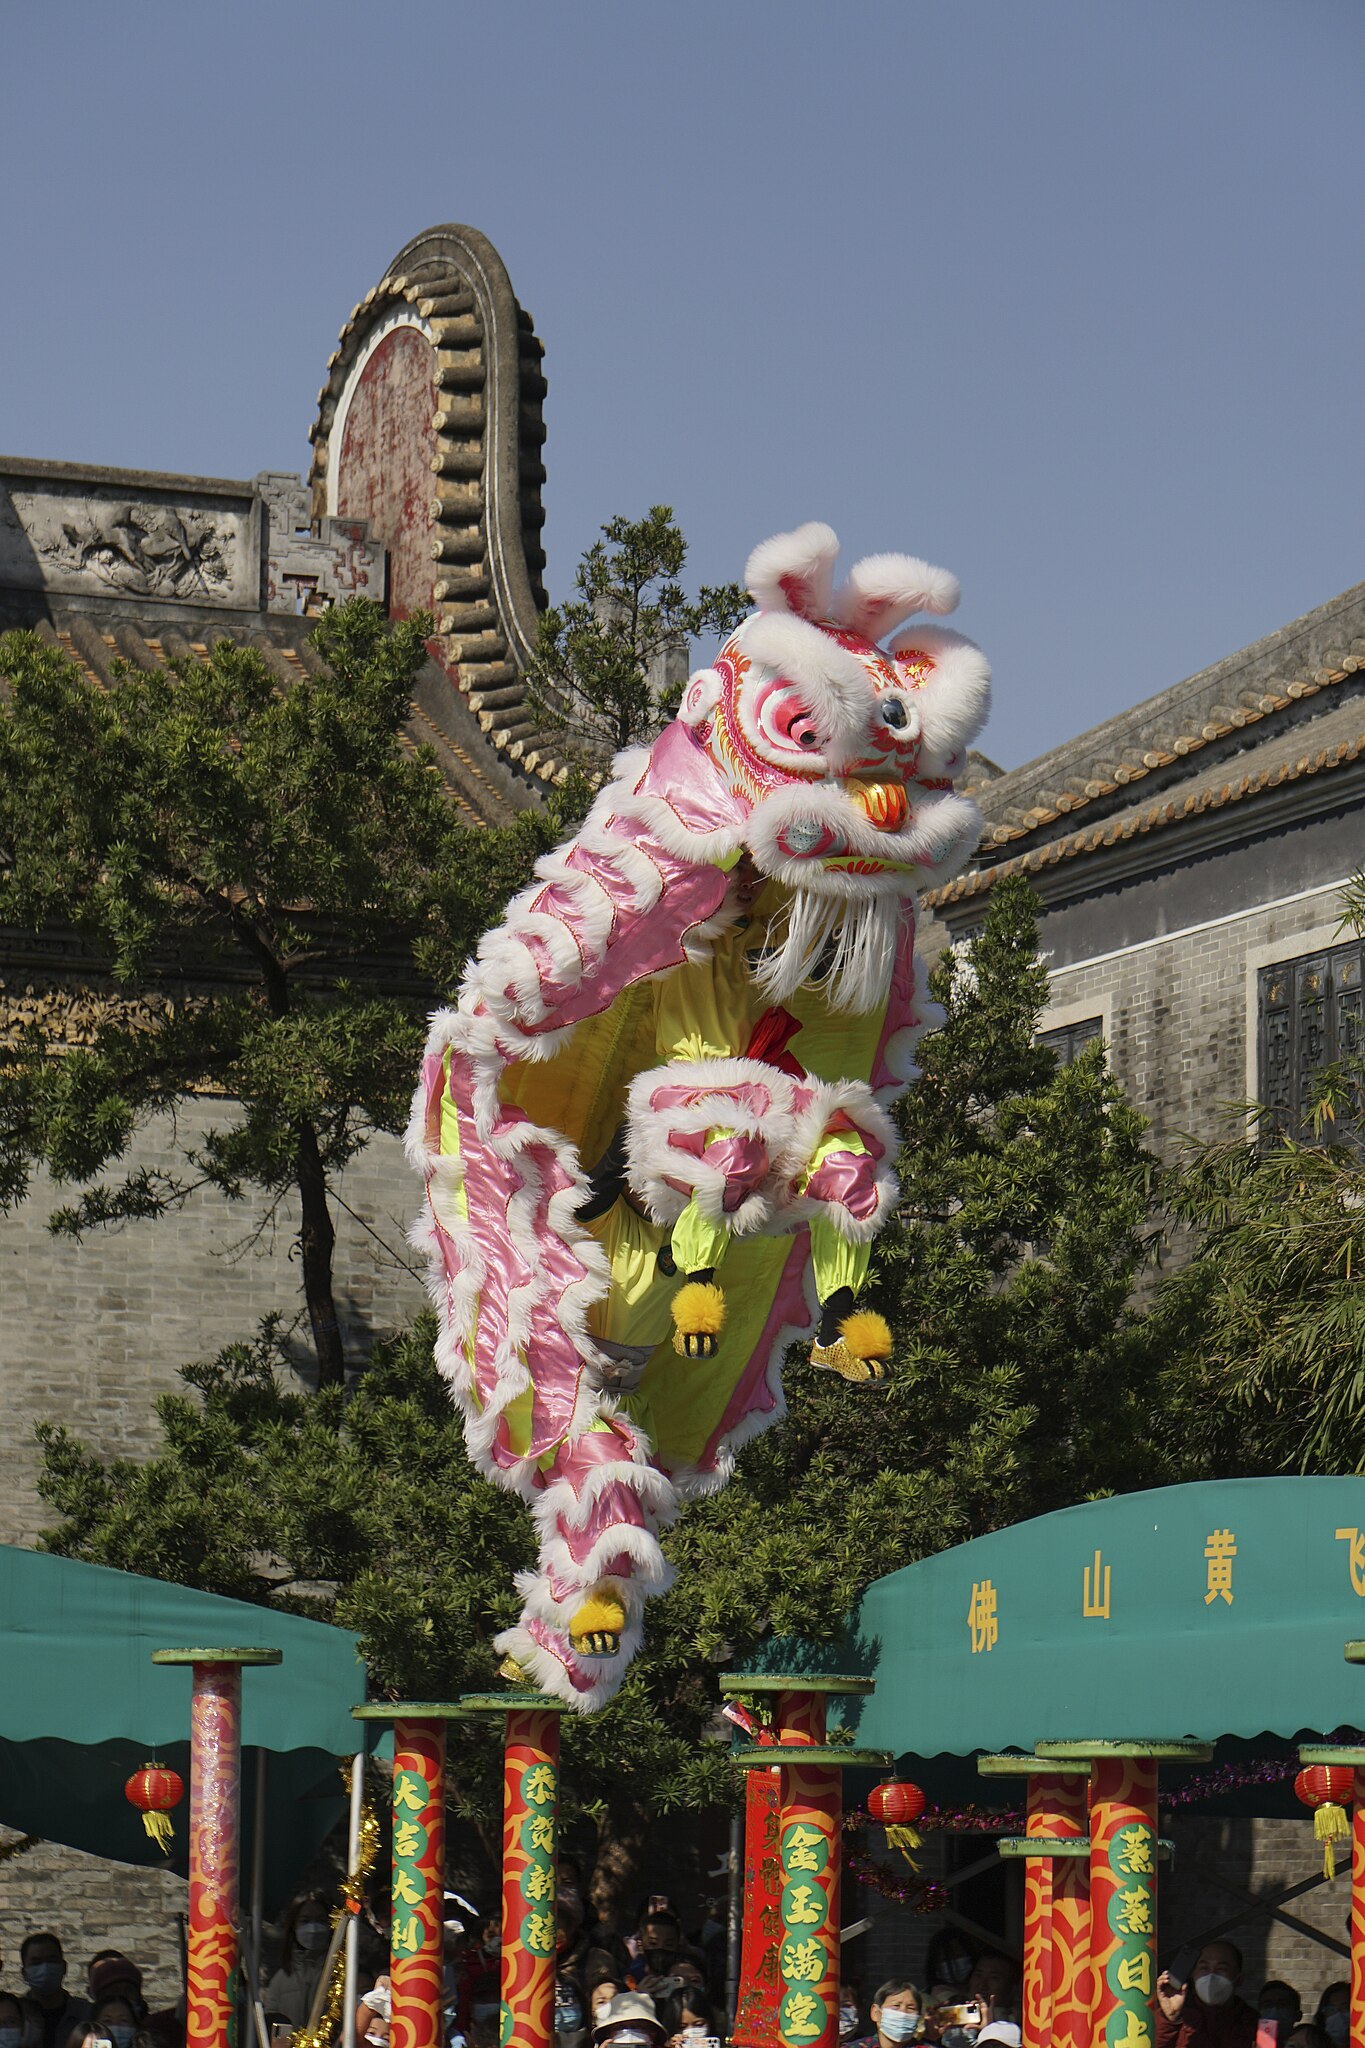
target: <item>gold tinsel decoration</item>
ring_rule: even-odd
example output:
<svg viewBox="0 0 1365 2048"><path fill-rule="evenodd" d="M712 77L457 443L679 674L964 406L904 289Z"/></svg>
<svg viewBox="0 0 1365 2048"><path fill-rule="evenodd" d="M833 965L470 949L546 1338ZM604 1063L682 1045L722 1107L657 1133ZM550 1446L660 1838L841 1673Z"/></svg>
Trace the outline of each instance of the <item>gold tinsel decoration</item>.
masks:
<svg viewBox="0 0 1365 2048"><path fill-rule="evenodd" d="M343 1904L331 1913L334 1933L340 1920L360 1910L368 1881L378 1861L382 1832L374 1802L367 1785L363 1796L356 1863L340 1884ZM290 2048L331 2048L340 2033L345 1981L345 1940L335 1948L325 2000L319 2013L315 2002L307 2023L292 2034ZM349 1792L350 1763L342 1767L342 1776Z"/></svg>

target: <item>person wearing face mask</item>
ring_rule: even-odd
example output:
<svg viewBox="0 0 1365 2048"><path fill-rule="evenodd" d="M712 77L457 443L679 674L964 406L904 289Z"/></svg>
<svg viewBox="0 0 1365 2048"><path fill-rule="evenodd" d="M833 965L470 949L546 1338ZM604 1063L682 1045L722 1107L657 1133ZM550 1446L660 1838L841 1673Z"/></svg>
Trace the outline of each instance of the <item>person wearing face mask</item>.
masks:
<svg viewBox="0 0 1365 2048"><path fill-rule="evenodd" d="M1156 2033L1157 2048L1254 2048L1258 2015L1252 2006L1236 1995L1244 1967L1241 1952L1233 1942L1209 1941L1200 1949L1189 1984L1179 1984L1167 1970L1159 1974L1156 1985L1158 2009Z"/></svg>
<svg viewBox="0 0 1365 2048"><path fill-rule="evenodd" d="M1257 2003L1258 2021L1275 2023L1279 2042L1284 2045L1302 2017L1302 2001L1300 1995L1292 1986L1280 1980L1269 1980L1263 1986Z"/></svg>
<svg viewBox="0 0 1365 2048"><path fill-rule="evenodd" d="M903 2044L918 2041L923 2035L925 2002L918 1988L907 1979L892 1979L882 1985L875 1994L870 2011L877 2048L903 2048Z"/></svg>
<svg viewBox="0 0 1365 2048"><path fill-rule="evenodd" d="M1320 1998L1314 2024L1326 2038L1331 2048L1345 2048L1350 2036L1349 2010L1350 2002L1350 1987L1348 1981L1340 1980L1327 1986Z"/></svg>
<svg viewBox="0 0 1365 2048"><path fill-rule="evenodd" d="M89 2001L71 1997L64 1988L66 1961L60 1941L51 1933L43 1932L26 1935L20 1950L21 1968L28 1988L24 2003L26 2017L34 2024L34 2037L38 2048L66 2048L73 2030L89 2018L91 2010Z"/></svg>
<svg viewBox="0 0 1365 2048"><path fill-rule="evenodd" d="M588 2035L588 2013L586 1997L576 1976L560 1972L557 1978L555 1992L555 2031L557 2048L580 2048Z"/></svg>
<svg viewBox="0 0 1365 2048"><path fill-rule="evenodd" d="M71 2048L103 2048L106 2043L112 2048L147 2048L147 2037L140 2027L137 2015L131 2002L121 1994L109 1994L97 2000L89 2018L72 2032L70 2039Z"/></svg>
<svg viewBox="0 0 1365 2048"><path fill-rule="evenodd" d="M646 2048L664 2048L666 2038L651 1997L638 1992L626 1991L620 1993L602 2009L592 2035L594 2048Z"/></svg>
<svg viewBox="0 0 1365 2048"><path fill-rule="evenodd" d="M856 1986L841 1981L839 1999L838 2032L839 2039L844 2048L858 2040L862 2030L860 1997Z"/></svg>
<svg viewBox="0 0 1365 2048"><path fill-rule="evenodd" d="M685 1983L662 2000L656 2000L659 2021L665 2032L670 2048L702 2048L709 2038L720 2038L723 2032L702 1989L689 1983Z"/></svg>
<svg viewBox="0 0 1365 2048"><path fill-rule="evenodd" d="M0 1992L0 2048L31 2048L36 2031L31 2021L26 2019L20 1999L15 1994Z"/></svg>
<svg viewBox="0 0 1365 2048"><path fill-rule="evenodd" d="M931 1942L926 1959L925 1976L929 2007L961 2001L978 1959L978 1951L969 1940L956 1929L950 1927L939 1930Z"/></svg>
<svg viewBox="0 0 1365 2048"><path fill-rule="evenodd" d="M329 1904L323 1895L314 1891L294 1902L286 1913L280 1966L264 1986L263 2001L267 2019L296 2029L305 2025L326 1959L332 1931Z"/></svg>

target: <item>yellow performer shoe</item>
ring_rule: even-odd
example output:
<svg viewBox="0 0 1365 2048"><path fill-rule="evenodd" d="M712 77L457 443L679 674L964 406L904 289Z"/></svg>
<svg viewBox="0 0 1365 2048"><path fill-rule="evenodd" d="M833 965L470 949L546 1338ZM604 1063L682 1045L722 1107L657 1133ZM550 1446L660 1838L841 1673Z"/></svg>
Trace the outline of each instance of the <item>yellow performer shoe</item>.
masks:
<svg viewBox="0 0 1365 2048"><path fill-rule="evenodd" d="M811 1346L811 1363L818 1368L832 1372L852 1384L873 1385L883 1383L887 1375L887 1361L892 1348L891 1332L884 1318L873 1311L854 1311L841 1322L835 1343L826 1346L817 1341Z"/></svg>
<svg viewBox="0 0 1365 2048"><path fill-rule="evenodd" d="M570 1643L575 1654L582 1657L605 1658L618 1655L626 1620L625 1608L611 1585L602 1585L589 1594L574 1616L570 1626Z"/></svg>
<svg viewBox="0 0 1365 2048"><path fill-rule="evenodd" d="M502 1659L497 1668L498 1677L522 1689L532 1689L533 1682L528 1674L510 1653Z"/></svg>
<svg viewBox="0 0 1365 2048"><path fill-rule="evenodd" d="M712 1282L692 1281L680 1288L672 1300L671 1311L674 1326L673 1349L681 1356L696 1358L713 1357L716 1353L725 1318L725 1300L721 1288Z"/></svg>

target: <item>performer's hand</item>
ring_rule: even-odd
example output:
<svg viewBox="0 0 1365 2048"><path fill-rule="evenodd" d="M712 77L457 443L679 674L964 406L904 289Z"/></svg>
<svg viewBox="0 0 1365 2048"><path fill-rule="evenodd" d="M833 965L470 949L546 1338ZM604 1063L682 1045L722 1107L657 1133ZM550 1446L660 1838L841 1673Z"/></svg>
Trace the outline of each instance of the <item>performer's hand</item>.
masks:
<svg viewBox="0 0 1365 2048"><path fill-rule="evenodd" d="M1177 2021L1183 2012L1187 1995L1187 1986L1178 1982L1169 1971L1163 1971L1158 1977L1156 1983L1157 2000L1163 2014L1168 2020Z"/></svg>

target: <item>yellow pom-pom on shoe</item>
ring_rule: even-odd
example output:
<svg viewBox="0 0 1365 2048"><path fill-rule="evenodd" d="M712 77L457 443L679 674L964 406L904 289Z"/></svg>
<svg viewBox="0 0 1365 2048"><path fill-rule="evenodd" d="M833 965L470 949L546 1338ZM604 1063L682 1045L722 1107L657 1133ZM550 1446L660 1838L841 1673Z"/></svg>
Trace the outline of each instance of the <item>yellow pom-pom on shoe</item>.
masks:
<svg viewBox="0 0 1365 2048"><path fill-rule="evenodd" d="M812 1347L811 1360L816 1367L833 1372L850 1383L861 1385L878 1385L886 1378L886 1361L892 1349L892 1336L885 1318L873 1311L854 1311L840 1323L838 1336L832 1345L826 1346L817 1341Z"/></svg>
<svg viewBox="0 0 1365 2048"><path fill-rule="evenodd" d="M671 1311L674 1327L673 1347L679 1355L697 1358L715 1356L725 1317L725 1298L720 1287L711 1282L692 1281L682 1286L673 1298Z"/></svg>
<svg viewBox="0 0 1365 2048"><path fill-rule="evenodd" d="M839 1325L839 1336L856 1359L886 1359L892 1351L892 1334L885 1318L875 1311L854 1310Z"/></svg>
<svg viewBox="0 0 1365 2048"><path fill-rule="evenodd" d="M577 1609L570 1625L570 1642L575 1654L592 1657L608 1657L618 1654L626 1620L625 1608L618 1594L608 1584L594 1589Z"/></svg>

